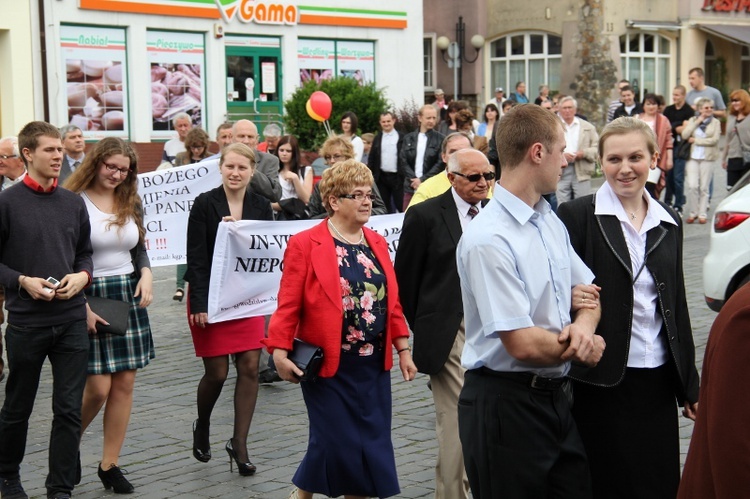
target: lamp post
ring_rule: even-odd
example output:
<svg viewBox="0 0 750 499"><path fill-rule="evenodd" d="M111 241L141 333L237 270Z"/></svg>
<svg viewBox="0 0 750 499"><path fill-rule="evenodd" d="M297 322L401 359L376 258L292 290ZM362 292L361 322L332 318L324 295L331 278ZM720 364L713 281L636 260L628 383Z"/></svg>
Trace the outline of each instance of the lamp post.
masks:
<svg viewBox="0 0 750 499"><path fill-rule="evenodd" d="M441 51L443 59L454 72L454 92L458 100L462 95L462 59L469 63L475 62L478 58L480 49L484 46L485 41L484 37L478 34L472 36L470 42L476 52L472 59L467 57L465 51L465 24L461 15L456 25L456 37L455 41L451 41L447 36L440 36L436 41L436 45ZM446 50L448 54L448 58L446 60Z"/></svg>

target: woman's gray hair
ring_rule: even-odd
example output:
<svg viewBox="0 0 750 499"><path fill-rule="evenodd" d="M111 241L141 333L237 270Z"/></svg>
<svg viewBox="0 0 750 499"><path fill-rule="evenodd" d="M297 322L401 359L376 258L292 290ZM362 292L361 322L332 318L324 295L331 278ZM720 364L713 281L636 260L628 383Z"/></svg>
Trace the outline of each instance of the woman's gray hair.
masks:
<svg viewBox="0 0 750 499"><path fill-rule="evenodd" d="M715 104L714 100L710 98L706 97L701 97L695 101L696 111L700 111L701 108L707 104L714 106Z"/></svg>

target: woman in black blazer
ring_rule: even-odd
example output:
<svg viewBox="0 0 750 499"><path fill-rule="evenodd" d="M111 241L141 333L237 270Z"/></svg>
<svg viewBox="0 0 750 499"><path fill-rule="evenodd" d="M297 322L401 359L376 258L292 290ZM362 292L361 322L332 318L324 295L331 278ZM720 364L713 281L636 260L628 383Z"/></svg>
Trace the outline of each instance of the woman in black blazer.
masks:
<svg viewBox="0 0 750 499"><path fill-rule="evenodd" d="M607 341L605 353L596 368L573 365L570 376L575 382L573 412L588 455L595 498L675 498L680 478L678 421L676 403L684 406L683 414L694 420L697 409L699 379L694 360L695 353L683 279L681 220L671 209L650 197L644 189L650 169L656 168L659 156L654 135L648 124L624 116L606 126L600 138L599 151L606 182L597 193L559 205L558 215L567 226L573 248L596 275L595 283L601 287L600 296L602 315L597 332ZM573 299L583 302L593 297L578 293Z"/></svg>
<svg viewBox="0 0 750 499"><path fill-rule="evenodd" d="M264 336L264 317L250 317L212 324L208 324L207 307L211 269L217 230L220 223L241 220L273 220L273 214L270 202L263 197L250 193L247 189L255 169L255 156L253 151L243 143L229 145L223 150L219 164L223 185L197 196L190 212L187 240L187 270L185 278L189 283L188 319L197 356L203 358L205 373L199 384L197 396L198 417L193 426L193 455L199 461L206 462L211 459L209 426L212 411L228 374L230 354L234 356L237 374L234 398L234 434L225 446L230 459L230 472L232 461L237 463L239 473L244 476L252 475L256 468L249 460L246 443L258 393L258 373L261 345L260 341Z"/></svg>

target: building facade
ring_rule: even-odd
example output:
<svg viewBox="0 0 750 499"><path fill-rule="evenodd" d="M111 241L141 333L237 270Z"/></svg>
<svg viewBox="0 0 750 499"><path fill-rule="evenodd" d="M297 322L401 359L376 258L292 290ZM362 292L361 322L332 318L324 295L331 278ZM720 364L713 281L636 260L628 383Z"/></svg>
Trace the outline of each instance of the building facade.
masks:
<svg viewBox="0 0 750 499"><path fill-rule="evenodd" d="M403 48L422 44L422 7L419 3L383 0L373 9L352 7L350 2L335 0L309 2L288 0L60 0L31 2L32 17L45 18L43 33L32 23L35 81L46 81L46 91L41 84L33 86L35 116L61 126L70 122L79 126L88 140L117 135L138 142L162 141L174 136L171 120L178 112L186 112L212 136L218 124L242 118L252 119L260 124L282 120L284 102L304 81L340 77L353 77L364 83L374 82L394 104L422 97L421 52Z"/></svg>
<svg viewBox="0 0 750 499"><path fill-rule="evenodd" d="M494 88L503 87L508 95L518 81L526 81L528 97L534 99L541 84L549 85L553 93L576 94L572 84L581 65L580 54L592 40L581 39L581 23L585 9L599 9L602 23L602 36L609 40L611 56L618 69L617 80L627 78L636 89L637 98L651 91L668 97L676 84L687 84L688 69L699 66L706 71L706 83L725 92L750 86L750 2L742 0L674 0L666 2L639 0L620 2L609 0L585 0L549 2L529 2L521 0L469 0L458 3L448 0L425 0L425 94L429 97L436 87L442 87L450 94L452 73L442 59L440 51L429 47L431 40L442 35L452 36L451 23L461 14L474 25L466 30L485 35L486 41L478 62L464 72L463 93L482 103L494 96ZM481 14L473 17L472 11Z"/></svg>

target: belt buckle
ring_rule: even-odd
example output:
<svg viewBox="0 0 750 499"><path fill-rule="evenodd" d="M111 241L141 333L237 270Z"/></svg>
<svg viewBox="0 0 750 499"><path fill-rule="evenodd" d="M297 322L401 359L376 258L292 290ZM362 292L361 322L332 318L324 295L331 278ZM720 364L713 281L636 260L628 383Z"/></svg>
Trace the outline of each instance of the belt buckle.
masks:
<svg viewBox="0 0 750 499"><path fill-rule="evenodd" d="M530 386L535 389L547 389L547 385L543 382L546 381L546 378L540 377L541 376L535 374L532 378ZM539 384L537 383L539 380Z"/></svg>

